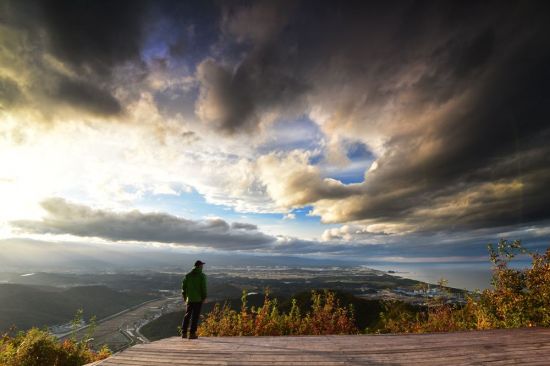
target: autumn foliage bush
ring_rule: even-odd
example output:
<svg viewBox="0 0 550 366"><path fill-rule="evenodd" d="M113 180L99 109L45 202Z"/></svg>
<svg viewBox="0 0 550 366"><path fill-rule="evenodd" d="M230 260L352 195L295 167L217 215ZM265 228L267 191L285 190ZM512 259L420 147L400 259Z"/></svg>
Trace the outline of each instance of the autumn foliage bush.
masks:
<svg viewBox="0 0 550 366"><path fill-rule="evenodd" d="M57 338L46 331L37 328L33 328L25 332L21 332L15 336L3 335L0 341L0 365L7 366L42 366L46 365L59 366L74 366L81 365L103 359L110 355L109 351L105 349L98 352L94 352L85 344L68 339L60 342Z"/></svg>
<svg viewBox="0 0 550 366"><path fill-rule="evenodd" d="M25 332L19 332L15 335L11 335L12 331L3 334L0 339L0 365L5 366L78 366L106 358L110 355L110 351L105 347L97 352L92 350L89 345L94 326L92 325L84 338L78 341L75 337L61 341L47 331L36 328L33 328ZM80 309L72 323L74 324L78 323L83 313Z"/></svg>
<svg viewBox="0 0 550 366"><path fill-rule="evenodd" d="M502 240L495 249L490 245L490 256L494 267L493 274L493 290L485 290L481 295L476 303L478 310L478 326L494 328L527 327L536 326L550 327L550 247L544 254L530 253L522 247L520 241L509 242ZM508 264L518 253L530 255L532 262L530 268L523 270L510 268Z"/></svg>
<svg viewBox="0 0 550 366"><path fill-rule="evenodd" d="M413 333L483 329L529 327L535 326L550 327L550 247L543 254L531 253L524 248L519 240L514 241L500 240L497 246L489 244L488 248L493 271L492 284L494 288L471 294L467 297L464 305L448 304L444 296L428 299L426 307L420 311L408 308L403 303L389 302L385 304L385 309L381 315L381 322L377 331L394 333L409 332ZM531 264L529 268L517 269L509 267L510 261L519 254L531 256ZM440 283L440 290L446 290L445 283Z"/></svg>
<svg viewBox="0 0 550 366"><path fill-rule="evenodd" d="M354 334L358 333L355 323L352 307L342 307L334 293L329 291L319 292L313 291L311 296L312 305L310 310L303 315L294 299L290 311L286 313L280 311L276 299L270 298L268 290L266 292L263 305L257 308L248 306L246 292L243 291L241 311L232 310L227 303L222 306L217 304L211 312L205 316L198 330L199 335L204 336L267 336L290 335L316 335L339 334Z"/></svg>

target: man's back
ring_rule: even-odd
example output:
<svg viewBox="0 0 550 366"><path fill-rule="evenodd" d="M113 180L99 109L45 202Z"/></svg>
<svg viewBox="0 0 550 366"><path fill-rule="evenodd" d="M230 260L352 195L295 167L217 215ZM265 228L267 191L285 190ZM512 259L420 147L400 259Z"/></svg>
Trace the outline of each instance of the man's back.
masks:
<svg viewBox="0 0 550 366"><path fill-rule="evenodd" d="M207 296L206 275L202 271L201 267L195 267L192 271L187 274L183 280L182 285L182 292L184 295L186 302L201 302L205 300Z"/></svg>

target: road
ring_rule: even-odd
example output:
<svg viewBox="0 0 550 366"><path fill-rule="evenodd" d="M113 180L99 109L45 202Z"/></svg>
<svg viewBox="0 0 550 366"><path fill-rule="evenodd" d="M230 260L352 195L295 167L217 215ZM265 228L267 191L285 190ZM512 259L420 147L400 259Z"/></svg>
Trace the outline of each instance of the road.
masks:
<svg viewBox="0 0 550 366"><path fill-rule="evenodd" d="M146 343L149 341L139 332L139 328L162 314L175 310L183 306L181 297L170 297L150 301L128 309L108 317L97 322L96 328L93 334L92 347L98 349L105 345L109 347L111 351L116 352L138 343ZM84 327L77 330L76 335L77 339L80 339L86 335L89 327ZM66 334L61 338L69 338L73 332Z"/></svg>

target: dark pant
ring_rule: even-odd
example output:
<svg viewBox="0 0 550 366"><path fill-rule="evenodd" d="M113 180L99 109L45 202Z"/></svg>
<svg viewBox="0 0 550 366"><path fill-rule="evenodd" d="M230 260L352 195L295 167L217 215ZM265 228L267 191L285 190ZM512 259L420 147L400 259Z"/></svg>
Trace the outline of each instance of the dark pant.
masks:
<svg viewBox="0 0 550 366"><path fill-rule="evenodd" d="M191 323L190 332L191 334L195 334L197 329L198 321L201 309L202 302L188 302L186 308L186 312L184 316L182 327L182 335L186 335L189 324L190 319Z"/></svg>

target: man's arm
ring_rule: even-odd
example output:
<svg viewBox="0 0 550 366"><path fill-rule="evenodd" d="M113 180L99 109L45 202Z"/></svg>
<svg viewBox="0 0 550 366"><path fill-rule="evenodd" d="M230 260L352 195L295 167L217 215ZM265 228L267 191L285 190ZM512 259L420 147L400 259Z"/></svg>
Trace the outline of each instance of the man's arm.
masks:
<svg viewBox="0 0 550 366"><path fill-rule="evenodd" d="M202 301L204 301L206 299L207 295L207 290L206 275L203 274L202 278L201 289Z"/></svg>
<svg viewBox="0 0 550 366"><path fill-rule="evenodd" d="M185 302L187 287L187 277L186 275L182 281L181 291L182 295L182 296L184 299Z"/></svg>

